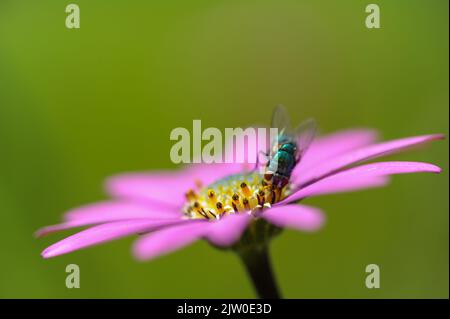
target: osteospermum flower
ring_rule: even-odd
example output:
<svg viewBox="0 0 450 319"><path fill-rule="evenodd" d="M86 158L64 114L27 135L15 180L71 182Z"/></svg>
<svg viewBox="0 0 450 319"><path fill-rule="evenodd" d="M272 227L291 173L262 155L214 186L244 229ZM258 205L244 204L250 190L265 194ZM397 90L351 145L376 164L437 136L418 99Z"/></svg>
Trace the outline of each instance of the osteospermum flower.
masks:
<svg viewBox="0 0 450 319"><path fill-rule="evenodd" d="M406 138L380 143L376 143L376 133L369 130L349 130L316 138L292 173L289 183L281 189L264 188L261 175L256 171L248 170L249 164L195 164L178 171L123 174L110 178L106 184L107 193L114 199L77 208L65 214L63 223L43 228L36 232L38 236L67 229L85 226L89 227L50 246L41 253L44 258L53 257L91 246L134 234L140 234L133 247L133 253L139 260L148 260L184 247L201 238L218 247L231 248L240 255L261 297L279 297L271 269L267 251L268 241L285 227L310 232L320 229L326 219L320 209L297 203L307 197L383 186L387 184L390 175L421 172L440 173L440 168L432 164L417 162L381 162L362 164L370 160L443 138L443 135L428 135ZM259 150L254 150L248 157L257 156Z"/></svg>

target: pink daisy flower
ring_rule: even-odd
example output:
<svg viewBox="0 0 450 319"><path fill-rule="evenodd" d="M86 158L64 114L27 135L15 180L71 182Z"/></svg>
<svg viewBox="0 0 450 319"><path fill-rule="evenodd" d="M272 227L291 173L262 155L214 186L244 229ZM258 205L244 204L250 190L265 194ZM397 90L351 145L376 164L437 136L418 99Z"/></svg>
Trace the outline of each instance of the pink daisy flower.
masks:
<svg viewBox="0 0 450 319"><path fill-rule="evenodd" d="M268 241L285 227L308 232L319 230L323 225L326 218L320 209L298 203L303 199L315 196L384 186L388 183L390 175L422 172L439 173L441 168L429 163L395 161L387 162L363 163L371 160L443 138L440 134L411 137L385 142L376 142L376 132L360 129L344 131L316 138L293 171L286 187L273 191L261 188L262 176L257 171L248 171L248 164L193 164L179 171L132 173L111 177L106 184L107 193L114 199L77 208L66 213L61 224L45 227L37 231L37 236L42 236L53 232L80 227L89 227L50 246L41 253L44 258L50 258L109 241L136 234L140 235L133 247L133 253L139 260L148 260L184 247L200 239L206 240L216 247L230 247L240 255L260 297L278 297L279 295L270 267L267 251ZM246 157L258 156L257 149ZM243 145L243 140L238 140L237 145Z"/></svg>

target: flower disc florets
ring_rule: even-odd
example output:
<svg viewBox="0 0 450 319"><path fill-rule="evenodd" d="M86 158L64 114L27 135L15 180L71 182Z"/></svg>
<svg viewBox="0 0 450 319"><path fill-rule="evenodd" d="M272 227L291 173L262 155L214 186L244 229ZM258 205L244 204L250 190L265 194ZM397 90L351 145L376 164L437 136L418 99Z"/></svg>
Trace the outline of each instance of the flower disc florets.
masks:
<svg viewBox="0 0 450 319"><path fill-rule="evenodd" d="M250 172L252 173L231 175L219 180L212 184L205 187L200 186L197 192L191 189L186 194L187 201L184 207L184 214L190 218L195 219L218 219L227 214L245 213L243 212L255 213L260 211L265 208L269 208L275 203L283 199L288 195L290 187L287 184L284 188L279 188L267 182L263 175L258 172Z"/></svg>

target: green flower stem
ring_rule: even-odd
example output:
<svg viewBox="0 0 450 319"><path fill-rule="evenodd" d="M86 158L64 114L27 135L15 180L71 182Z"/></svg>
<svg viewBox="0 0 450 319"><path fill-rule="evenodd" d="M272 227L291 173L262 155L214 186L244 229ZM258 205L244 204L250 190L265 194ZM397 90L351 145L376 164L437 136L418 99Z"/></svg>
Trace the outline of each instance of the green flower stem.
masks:
<svg viewBox="0 0 450 319"><path fill-rule="evenodd" d="M249 247L244 250L240 250L238 253L250 277L259 298L268 299L280 299L281 297L271 265L268 249L268 245L259 245L257 246Z"/></svg>

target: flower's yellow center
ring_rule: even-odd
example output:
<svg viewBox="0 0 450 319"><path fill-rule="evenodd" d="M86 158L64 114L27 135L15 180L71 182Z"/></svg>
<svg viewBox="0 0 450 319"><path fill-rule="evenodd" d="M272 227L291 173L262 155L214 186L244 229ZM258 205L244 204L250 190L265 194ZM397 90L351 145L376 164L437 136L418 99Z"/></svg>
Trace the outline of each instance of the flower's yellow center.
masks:
<svg viewBox="0 0 450 319"><path fill-rule="evenodd" d="M233 175L229 176L214 183L206 187L199 187L199 191L189 190L186 194L187 201L184 208L185 215L193 219L219 219L226 214L231 214L247 212L251 213L269 207L273 204L285 198L289 190L289 185L280 189L267 182L261 174L255 173Z"/></svg>

